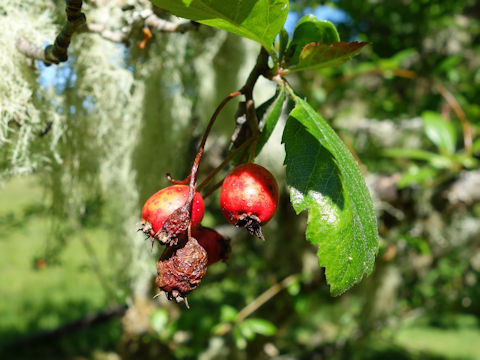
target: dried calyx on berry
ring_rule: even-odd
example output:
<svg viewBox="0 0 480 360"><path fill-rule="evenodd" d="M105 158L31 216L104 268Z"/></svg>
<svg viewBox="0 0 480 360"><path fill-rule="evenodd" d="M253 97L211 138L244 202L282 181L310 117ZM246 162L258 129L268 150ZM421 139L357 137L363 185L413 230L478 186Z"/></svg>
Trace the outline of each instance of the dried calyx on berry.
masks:
<svg viewBox="0 0 480 360"><path fill-rule="evenodd" d="M261 227L269 221L273 216L276 210L278 203L278 186L276 181L272 174L266 169L259 165L251 163L247 163L234 168L227 176L222 185L220 200L221 209L228 222L238 227L244 227L252 234L264 240Z"/></svg>
<svg viewBox="0 0 480 360"><path fill-rule="evenodd" d="M200 194L195 192L191 206L188 202L189 186L185 185L172 185L161 190L150 197L145 203L142 210L142 221L139 229L152 239L153 246L153 239L157 239L162 245L174 245L181 241L185 242L190 219L193 228L199 225L204 215L204 205L203 200Z"/></svg>
<svg viewBox="0 0 480 360"><path fill-rule="evenodd" d="M171 214L167 218L164 223L162 227L159 231L155 233L153 237L158 240L162 244L169 245L174 245L185 240L187 236L188 227L190 222L190 205L191 204L187 203L181 207L177 209Z"/></svg>
<svg viewBox="0 0 480 360"><path fill-rule="evenodd" d="M216 231L213 229L201 226L191 231L192 235L205 250L206 250L208 258L207 266L209 266L220 261L225 261L229 259L231 254L231 250L230 241L226 239Z"/></svg>
<svg viewBox="0 0 480 360"><path fill-rule="evenodd" d="M170 246L166 247L157 263L157 271L156 284L166 295L169 300L184 301L189 308L186 296L199 285L207 270L207 251L199 244L195 238L191 237L184 246Z"/></svg>

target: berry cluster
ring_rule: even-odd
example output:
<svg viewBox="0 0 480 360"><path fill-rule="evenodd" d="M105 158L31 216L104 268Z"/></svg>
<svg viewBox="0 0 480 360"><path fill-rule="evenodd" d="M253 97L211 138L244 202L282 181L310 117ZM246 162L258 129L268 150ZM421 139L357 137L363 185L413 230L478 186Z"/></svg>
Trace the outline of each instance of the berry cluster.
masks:
<svg viewBox="0 0 480 360"><path fill-rule="evenodd" d="M141 230L152 240L152 247L155 240L166 246L157 263L156 285L166 294L169 300L184 301L188 307L186 295L197 287L206 273L207 267L221 260L226 260L230 254L230 243L214 230L200 225L204 214L204 204L202 196L194 189L194 181L190 181L190 185L183 184L192 178L188 177L184 182L178 182L157 192L146 201L142 210ZM278 202L278 186L272 174L260 165L247 163L235 168L227 175L222 184L220 199L221 210L228 222L238 227L244 227L251 233L262 239L261 226L267 223L274 215Z"/></svg>

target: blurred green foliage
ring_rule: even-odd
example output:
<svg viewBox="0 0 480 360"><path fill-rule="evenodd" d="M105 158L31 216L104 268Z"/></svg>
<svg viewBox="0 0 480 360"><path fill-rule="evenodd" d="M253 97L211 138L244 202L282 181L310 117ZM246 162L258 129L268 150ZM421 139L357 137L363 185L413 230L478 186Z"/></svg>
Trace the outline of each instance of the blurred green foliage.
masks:
<svg viewBox="0 0 480 360"><path fill-rule="evenodd" d="M282 192L278 214L265 229L265 244L224 226L217 228L232 237L233 255L230 262L213 265L199 288L189 297L190 311L176 305L149 301L155 293L152 277L158 249L147 256L151 264L149 298L143 302L130 295L124 262L112 262L112 249L130 254L134 245L114 242L111 230L117 225L112 206L123 206L117 197L114 205L94 180L75 172L73 184L82 184L82 211L75 229L62 223L68 215L62 207L54 208L70 194L60 190L60 179L48 168L25 180L14 179L0 191L0 264L3 281L0 285L0 349L36 331L52 329L114 304L127 304L137 312L89 329L75 332L52 343L8 350L8 358L74 358L121 358L254 359L273 358L312 359L476 359L480 357L480 287L480 197L478 193L478 163L480 156L480 8L477 1L291 1L291 9L301 15L318 10L318 4L345 12L344 20L336 25L342 40L358 40L371 42L356 58L340 67L297 73L289 80L339 132L369 174L367 178L375 194L382 243L373 274L361 284L340 297L332 298L315 255L316 249L304 240L306 216L296 217L285 191L284 175L278 174ZM125 65L147 89L141 115L141 139L133 152L139 212L143 199L165 182L163 174L169 170L179 174L188 167L177 159L190 157L206 115L221 98L237 86L235 74L249 58L247 49L238 47L238 39L200 28L199 33L180 35L173 47L168 38L171 34L158 36L143 53L135 47L126 49ZM70 165L78 162L92 174L99 171L92 156L74 141L80 134L88 146L88 132L78 120L89 115L86 108L69 119L75 125L62 146ZM221 119L205 161L209 168L223 155L213 148L224 146L232 128L233 107ZM212 68L184 66L181 72L165 62L182 49L187 50L175 59L189 65L199 53ZM223 224L217 194L207 200L209 225ZM65 88L58 91L81 104L86 97ZM188 117L180 119L170 108L174 100L177 107L187 107ZM185 102L180 104L168 85L180 92ZM271 153L269 161L282 162L277 153ZM215 77L210 88L202 77Z"/></svg>

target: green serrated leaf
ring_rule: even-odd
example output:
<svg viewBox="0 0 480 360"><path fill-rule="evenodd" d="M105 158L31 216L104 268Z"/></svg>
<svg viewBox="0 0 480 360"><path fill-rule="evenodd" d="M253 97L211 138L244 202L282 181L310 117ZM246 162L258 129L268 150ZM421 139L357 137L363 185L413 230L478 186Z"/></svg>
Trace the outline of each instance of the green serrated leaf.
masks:
<svg viewBox="0 0 480 360"><path fill-rule="evenodd" d="M285 60L287 67L297 64L301 51L307 44L316 42L331 43L340 41L338 33L335 27L331 22L324 20L319 20L313 15L309 14L302 17L298 22L295 27L291 42L286 52Z"/></svg>
<svg viewBox="0 0 480 360"><path fill-rule="evenodd" d="M265 119L261 121L264 123L263 128L258 141L256 149L256 155L258 155L270 137L280 117L285 99L285 86L282 85L278 91L272 99L274 99L266 112Z"/></svg>
<svg viewBox="0 0 480 360"><path fill-rule="evenodd" d="M175 15L196 21L203 24L222 29L258 42L273 56L275 56L275 52L273 48L273 43L276 36L283 27L287 16L289 5L288 0L231 0L227 1L223 0L150 0L157 6L167 10Z"/></svg>
<svg viewBox="0 0 480 360"><path fill-rule="evenodd" d="M362 48L368 44L368 42L337 42L326 44L328 43L310 43L305 46L300 53L298 63L288 68L288 72L300 71L341 65L355 55L359 53Z"/></svg>
<svg viewBox="0 0 480 360"><path fill-rule="evenodd" d="M443 118L440 114L432 111L425 111L421 115L426 135L439 149L445 153L450 154L454 154L456 147L457 135L456 130L452 123Z"/></svg>
<svg viewBox="0 0 480 360"><path fill-rule="evenodd" d="M309 241L319 246L318 253L319 264L324 267L331 294L335 296L340 295L372 271L375 258L378 248L378 237L376 219L371 198L358 165L349 151L333 130L325 121L308 103L293 94L296 105L287 121L283 136L286 154L285 160L287 180L291 193L291 201L297 214L308 209L308 222L306 236Z"/></svg>

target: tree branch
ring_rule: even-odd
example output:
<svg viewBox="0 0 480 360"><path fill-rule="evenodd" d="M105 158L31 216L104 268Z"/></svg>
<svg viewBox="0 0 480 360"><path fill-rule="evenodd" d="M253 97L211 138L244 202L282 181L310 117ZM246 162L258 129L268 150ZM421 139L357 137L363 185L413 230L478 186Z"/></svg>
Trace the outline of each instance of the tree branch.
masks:
<svg viewBox="0 0 480 360"><path fill-rule="evenodd" d="M249 75L245 84L240 91L245 95L247 101L253 99L253 89L258 78L262 75L266 75L269 71L268 62L268 54L266 50L262 47L259 55L258 56L257 61L254 67Z"/></svg>
<svg viewBox="0 0 480 360"><path fill-rule="evenodd" d="M73 34L78 31L79 28L85 24L86 20L85 15L81 12L82 4L82 0L66 0L66 7L67 21L56 38L53 45L47 45L44 50L32 43L27 39L23 38L19 38L16 43L17 49L26 56L34 59L43 61L47 67L52 64L57 64L61 62L66 62L68 59L67 51Z"/></svg>
<svg viewBox="0 0 480 360"><path fill-rule="evenodd" d="M102 24L94 23L87 23L79 29L79 33L96 33L105 39L116 43L120 43L128 45L128 40L130 35L131 29L111 31Z"/></svg>
<svg viewBox="0 0 480 360"><path fill-rule="evenodd" d="M67 14L67 22L57 36L53 45L49 45L43 49L24 37L17 38L16 45L17 50L26 56L33 59L42 61L48 66L52 64L57 64L68 60L67 50L74 33L94 33L98 34L105 39L117 43L121 43L128 47L130 38L135 29L146 27L153 31L160 32L170 32L185 33L185 32L198 29L199 24L193 21L187 21L180 23L176 23L163 19L158 16L150 9L145 9L133 13L128 26L118 30L111 30L102 24L94 23L86 23L86 16L81 12L82 4L82 0L67 0L66 12Z"/></svg>
<svg viewBox="0 0 480 360"><path fill-rule="evenodd" d="M144 10L134 13L130 25L120 30L111 30L107 28L102 24L94 23L87 23L79 29L79 32L84 33L97 33L105 39L114 42L123 44L127 46L129 45L129 39L134 31L134 29L146 27L153 31L160 32L171 32L184 33L191 30L197 30L199 25L198 23L191 21L187 21L180 23L176 23L163 19L159 17L149 9L144 9Z"/></svg>
<svg viewBox="0 0 480 360"><path fill-rule="evenodd" d="M83 318L63 325L55 329L39 331L18 339L7 345L8 350L13 350L20 347L29 346L40 343L45 343L59 338L70 333L84 329L89 328L98 324L106 322L116 317L123 316L128 308L128 305L119 305L113 308L108 308L96 313L87 315Z"/></svg>
<svg viewBox="0 0 480 360"><path fill-rule="evenodd" d="M258 120L256 117L255 108L253 100L253 90L257 80L261 76L267 76L270 70L268 66L268 52L262 47L261 51L257 58L256 64L250 73L244 85L239 91L245 96L246 102L240 102L236 116L236 126L232 135L232 144L233 148L237 148L249 138L258 135Z"/></svg>

